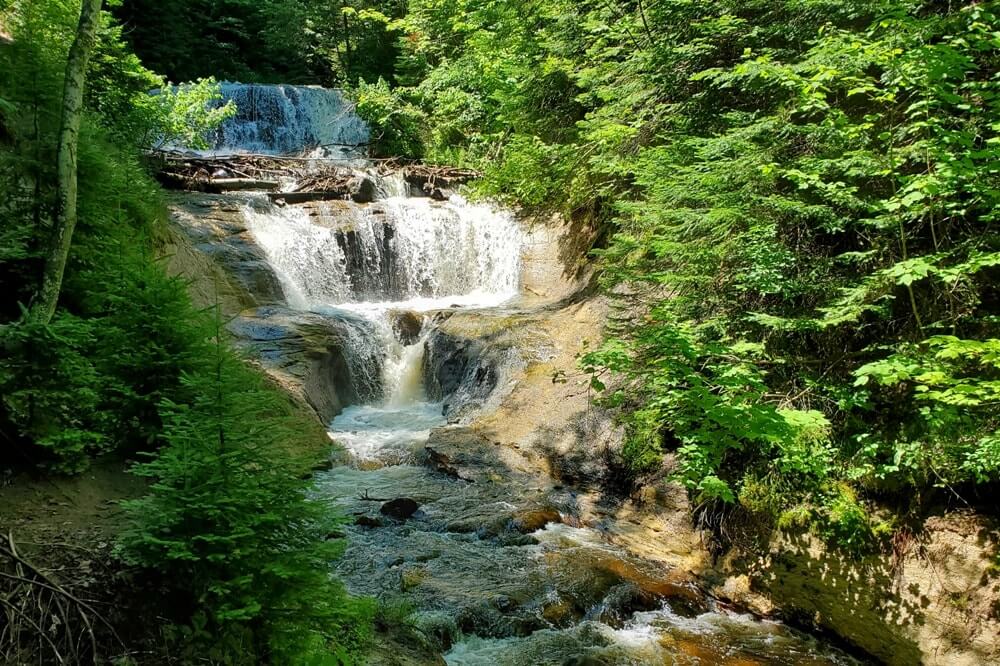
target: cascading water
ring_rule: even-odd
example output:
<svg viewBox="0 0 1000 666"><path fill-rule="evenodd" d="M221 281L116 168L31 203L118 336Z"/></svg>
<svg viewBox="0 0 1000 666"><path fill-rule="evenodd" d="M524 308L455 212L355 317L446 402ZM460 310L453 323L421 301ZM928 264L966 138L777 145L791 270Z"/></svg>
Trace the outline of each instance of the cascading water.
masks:
<svg viewBox="0 0 1000 666"><path fill-rule="evenodd" d="M292 305L305 309L332 306L348 307L360 312L391 308L423 311L456 305L481 307L499 304L517 295L523 235L511 215L484 205L471 205L457 197L441 203L419 198L395 197L364 207L344 202L326 202L309 211L299 207L247 208L248 226L281 278Z"/></svg>
<svg viewBox="0 0 1000 666"><path fill-rule="evenodd" d="M397 461L405 457L407 447L427 434L429 426L442 424L441 405L426 403L422 382L423 338L418 332L400 337L393 323L399 318L420 319L420 313L456 307L485 307L497 305L517 295L523 234L510 214L485 205L472 205L457 196L446 202L396 196L366 206L339 201L320 203L310 208L267 205L247 206L244 211L249 231L264 250L280 281L291 306L336 317L351 315L366 318L373 334L346 339L354 359L381 356L381 405L352 406L332 423L330 432L356 456L365 460ZM390 184L379 189L402 189Z"/></svg>
<svg viewBox="0 0 1000 666"><path fill-rule="evenodd" d="M350 526L349 546L336 567L353 592L380 597L400 595L419 609L412 620L440 641L446 662L453 666L677 663L682 664L851 664L850 658L784 626L725 611L695 592L691 597L642 596L634 583L663 573L623 549L610 545L598 530L550 524L529 534L511 533L512 511L525 510L540 491L525 474L489 474L488 481L472 483L413 464L412 452L425 446L432 429L445 425L441 404L428 401L422 378L424 346L439 310L495 308L518 295L524 235L511 214L454 197L444 202L408 197L412 189L402 176L376 177L379 200L369 204L338 201L280 207L263 197L243 207L247 228L268 259L292 308L338 319L348 370L362 404L349 405L330 423L330 434L352 454L356 464L334 468L316 476L316 493L334 498L344 512L365 517L367 527ZM307 149L328 142L363 143L368 137L359 119L345 115L340 93L290 87L226 86L226 95L241 104L241 115L221 130L215 149L274 153ZM421 511L404 524L372 514L370 502L402 497L417 498ZM559 489L554 505L571 507L579 500L573 488Z"/></svg>
<svg viewBox="0 0 1000 666"><path fill-rule="evenodd" d="M308 86L246 84L225 82L221 84L221 105L232 100L238 112L208 136L211 154L255 153L260 154L286 154L307 152L316 156L360 156L359 148L369 142L369 128L354 112L339 90Z"/></svg>

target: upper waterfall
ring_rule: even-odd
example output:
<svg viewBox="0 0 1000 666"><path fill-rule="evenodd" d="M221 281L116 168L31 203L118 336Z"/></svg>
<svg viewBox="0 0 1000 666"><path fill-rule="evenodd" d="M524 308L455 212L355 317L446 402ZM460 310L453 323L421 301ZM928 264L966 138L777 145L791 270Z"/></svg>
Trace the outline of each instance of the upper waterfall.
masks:
<svg viewBox="0 0 1000 666"><path fill-rule="evenodd" d="M246 84L225 82L221 84L222 104L230 100L236 105L237 113L209 137L212 153L240 153L285 154L308 152L330 153L355 151L369 142L369 129L362 119L355 114L352 106L339 90L307 86Z"/></svg>

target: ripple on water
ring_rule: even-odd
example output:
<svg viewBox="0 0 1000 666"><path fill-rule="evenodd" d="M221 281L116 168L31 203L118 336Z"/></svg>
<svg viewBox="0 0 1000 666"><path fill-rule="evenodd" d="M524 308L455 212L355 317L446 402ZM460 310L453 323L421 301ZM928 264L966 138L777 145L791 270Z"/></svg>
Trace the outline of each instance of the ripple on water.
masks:
<svg viewBox="0 0 1000 666"><path fill-rule="evenodd" d="M515 545L504 539L504 533L450 532L455 516L464 512L474 522L512 525L511 516L531 500L529 490L498 483L466 483L411 464L368 471L342 467L323 473L317 478L319 491L336 498L346 512L377 512L378 504L362 498L414 497L422 506L417 518L373 529L351 526L348 548L336 569L353 593L408 601L422 614L435 617L436 625L450 626L445 659L452 666L530 666L580 664L631 665L659 664L748 666L768 664L853 664L853 660L786 626L714 608L707 599L694 603L648 581L663 580L665 572L607 542L597 530L552 523L530 535L531 540ZM627 594L621 607L622 589L636 585L654 590L653 602L638 610Z"/></svg>
<svg viewBox="0 0 1000 666"><path fill-rule="evenodd" d="M413 455L427 440L432 429L446 423L441 403L415 402L410 404L390 406L360 405L347 407L334 419L329 428L330 437L343 446L358 462L374 461L386 464L398 464L411 460Z"/></svg>

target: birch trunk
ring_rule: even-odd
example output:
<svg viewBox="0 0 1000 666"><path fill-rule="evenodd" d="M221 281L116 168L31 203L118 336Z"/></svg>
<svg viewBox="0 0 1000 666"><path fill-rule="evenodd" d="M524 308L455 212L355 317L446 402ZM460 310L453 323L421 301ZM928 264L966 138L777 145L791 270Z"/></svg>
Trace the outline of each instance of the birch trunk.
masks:
<svg viewBox="0 0 1000 666"><path fill-rule="evenodd" d="M87 68L96 39L102 0L82 0L80 19L75 39L69 53L66 69L57 159L58 211L45 263L41 287L29 314L34 322L46 324L52 319L58 301L67 260L77 220L77 150Z"/></svg>

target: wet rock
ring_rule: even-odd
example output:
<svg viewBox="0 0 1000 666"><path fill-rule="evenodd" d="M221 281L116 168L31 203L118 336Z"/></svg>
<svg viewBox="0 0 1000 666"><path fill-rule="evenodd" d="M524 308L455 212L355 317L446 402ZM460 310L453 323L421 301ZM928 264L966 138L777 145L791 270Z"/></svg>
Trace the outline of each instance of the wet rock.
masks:
<svg viewBox="0 0 1000 666"><path fill-rule="evenodd" d="M384 503L380 508L380 513L395 519L404 521L411 517L419 508L419 504L415 500L408 498L397 498Z"/></svg>
<svg viewBox="0 0 1000 666"><path fill-rule="evenodd" d="M299 400L309 405L323 423L328 423L347 405L361 402L373 396L374 388L365 382L365 374L355 371L365 366L380 370L380 359L350 359L346 339L357 333L364 323L275 307L267 307L244 312L229 323L227 328L234 336L237 345L258 359L266 372L281 386Z"/></svg>
<svg viewBox="0 0 1000 666"><path fill-rule="evenodd" d="M534 329L521 317L497 313L488 316L478 313L454 313L429 334L425 343L424 381L429 397L447 404L445 414L450 423L460 422L498 403L515 385L511 379L526 366L529 358L537 353Z"/></svg>
<svg viewBox="0 0 1000 666"><path fill-rule="evenodd" d="M439 611L426 611L428 612L417 613L411 618L416 627L425 637L431 641L442 651L447 651L460 636L460 632L453 616L445 612Z"/></svg>
<svg viewBox="0 0 1000 666"><path fill-rule="evenodd" d="M384 526L384 521L378 516L360 515L355 520L355 525L368 528L378 528Z"/></svg>
<svg viewBox="0 0 1000 666"><path fill-rule="evenodd" d="M609 662L602 658L592 655L577 655L568 658L563 662L563 666L609 666Z"/></svg>
<svg viewBox="0 0 1000 666"><path fill-rule="evenodd" d="M392 329L398 341L405 346L413 345L419 339L423 326L423 318L419 315L413 312L407 311L391 312Z"/></svg>
<svg viewBox="0 0 1000 666"><path fill-rule="evenodd" d="M347 187L350 198L357 203L369 203L375 200L376 188L374 181L370 178L366 176L356 176L348 181Z"/></svg>
<svg viewBox="0 0 1000 666"><path fill-rule="evenodd" d="M503 612L510 612L516 608L517 608L518 604L514 599L506 595L499 595L493 599L494 606L499 610Z"/></svg>
<svg viewBox="0 0 1000 666"><path fill-rule="evenodd" d="M522 511L515 515L512 521L512 527L523 534L529 534L543 528L550 523L562 523L562 517L560 512L555 509L550 507L534 509Z"/></svg>
<svg viewBox="0 0 1000 666"><path fill-rule="evenodd" d="M496 540L498 545L508 547L522 547L538 545L539 543L538 539L528 534L517 534L519 535L505 536L500 537Z"/></svg>
<svg viewBox="0 0 1000 666"><path fill-rule="evenodd" d="M216 195L186 193L170 197L172 229L177 237L164 248L169 273L191 280L189 289L197 305L205 307L220 305L225 315L234 315L246 308L259 305L284 303L285 298L280 282L262 250L248 233L241 206L256 204L240 195Z"/></svg>
<svg viewBox="0 0 1000 666"><path fill-rule="evenodd" d="M510 618L505 617L497 608L490 604L480 604L463 608L459 611L456 621L461 631L465 634L474 634L486 638L501 638L509 636L514 632Z"/></svg>
<svg viewBox="0 0 1000 666"><path fill-rule="evenodd" d="M429 446L425 447L426 461L427 465L440 473L462 480L469 480L463 478L448 455L440 452Z"/></svg>
<svg viewBox="0 0 1000 666"><path fill-rule="evenodd" d="M633 583L625 583L613 587L608 593L602 603L603 609L599 617L600 621L614 627L620 627L637 612L651 611L660 607L660 599L655 595L638 587Z"/></svg>
<svg viewBox="0 0 1000 666"><path fill-rule="evenodd" d="M581 619L582 615L577 612L573 604L561 599L547 603L543 606L542 613L542 617L550 624L560 628L565 628L571 626Z"/></svg>
<svg viewBox="0 0 1000 666"><path fill-rule="evenodd" d="M413 567L403 571L400 578L400 588L402 592L407 592L412 590L422 584L427 577L428 573L426 569L422 567Z"/></svg>
<svg viewBox="0 0 1000 666"><path fill-rule="evenodd" d="M444 201L448 199L448 197L444 190L430 182L425 182L421 188L424 195L436 201Z"/></svg>

